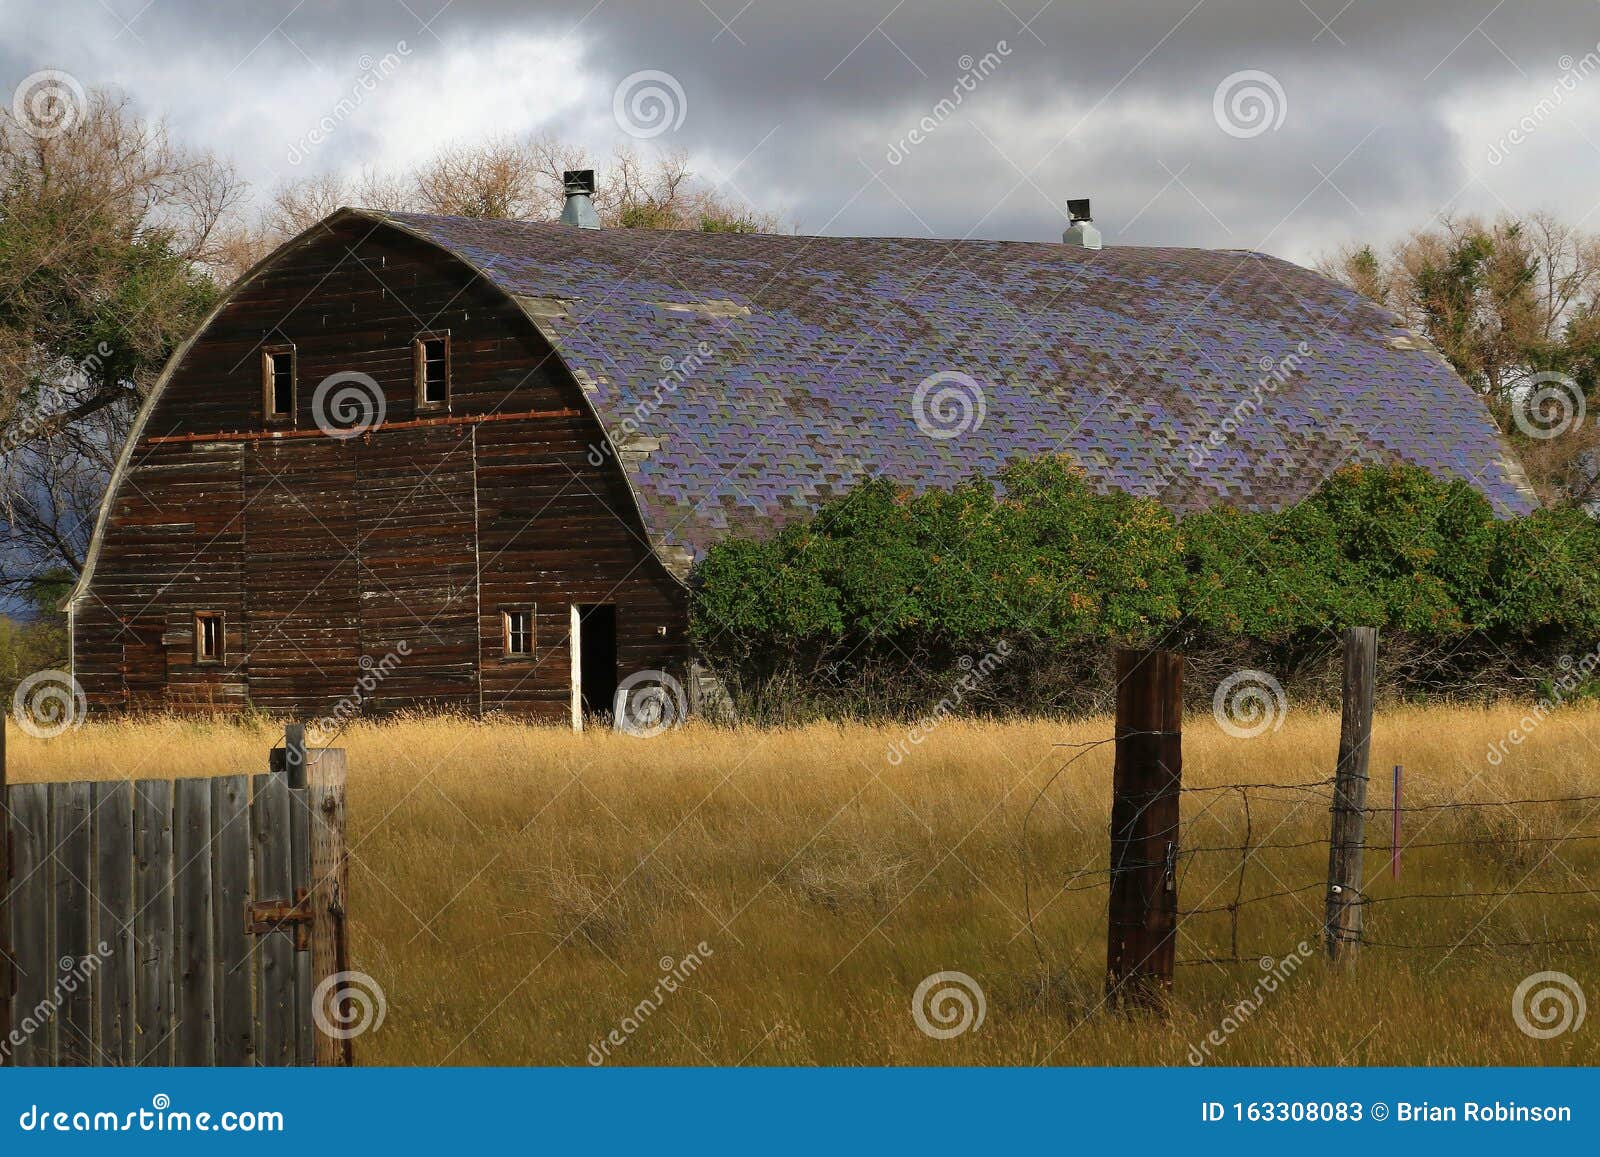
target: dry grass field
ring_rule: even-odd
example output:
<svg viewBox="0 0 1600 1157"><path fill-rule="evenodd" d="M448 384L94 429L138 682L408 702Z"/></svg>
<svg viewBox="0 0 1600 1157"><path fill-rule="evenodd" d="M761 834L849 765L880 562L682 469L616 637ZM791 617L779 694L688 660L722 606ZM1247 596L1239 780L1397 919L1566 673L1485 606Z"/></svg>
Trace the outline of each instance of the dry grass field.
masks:
<svg viewBox="0 0 1600 1157"><path fill-rule="evenodd" d="M1128 1018L1100 1008L1103 939L1111 747L1094 748L1051 782L1073 751L1057 745L1109 737L1111 722L947 723L895 763L886 754L905 734L895 727L819 726L779 731L681 730L648 740L492 723L423 719L354 727L339 742L349 750L354 964L381 984L389 1006L383 1028L356 1041L359 1064L584 1065L614 1029L607 1064L1187 1064L1214 1030L1208 1064L1568 1064L1600 1062L1600 1023L1542 1041L1518 1029L1512 992L1529 973L1559 969L1600 997L1600 896L1600 841L1563 838L1600 832L1600 801L1407 813L1402 879L1388 879L1388 814L1369 825L1370 893L1524 893L1379 903L1368 910L1368 936L1386 942L1589 940L1481 950L1366 948L1354 967L1334 969L1314 954L1236 1025L1229 1018L1265 975L1257 956L1283 960L1319 934L1328 801L1316 791L1251 792L1250 841L1307 845L1260 851L1239 883L1239 855L1220 851L1184 859L1179 902L1188 910L1284 891L1240 909L1237 949L1248 962L1180 967L1169 1018ZM1562 709L1496 767L1485 756L1522 714L1521 710L1392 710L1377 719L1370 805L1389 806L1388 767L1405 763L1407 805L1597 794L1600 789L1600 709ZM12 775L19 780L260 771L276 734L264 724L157 722L89 725L45 743L11 730ZM1336 716L1291 711L1279 730L1248 741L1225 736L1208 715L1185 724L1185 784L1302 783L1330 775L1339 727ZM950 1040L929 1037L912 1018L913 993L926 976L946 969L971 975L987 1005L982 1024ZM1185 797L1185 846L1230 847L1244 843L1241 793L1196 791ZM1226 911L1183 920L1179 958L1233 955ZM688 979L658 989L664 968Z"/></svg>

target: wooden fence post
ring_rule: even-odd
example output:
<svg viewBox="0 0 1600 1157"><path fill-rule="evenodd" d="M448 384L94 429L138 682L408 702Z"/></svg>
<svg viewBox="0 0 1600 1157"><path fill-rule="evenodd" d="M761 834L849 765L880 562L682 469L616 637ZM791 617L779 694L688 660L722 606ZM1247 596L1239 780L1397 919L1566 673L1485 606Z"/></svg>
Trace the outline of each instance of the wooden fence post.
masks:
<svg viewBox="0 0 1600 1157"><path fill-rule="evenodd" d="M1162 1008L1173 981L1177 911L1176 866L1180 817L1181 770L1182 656L1171 651L1119 649L1116 654L1116 710L1114 782L1110 829L1110 887L1106 992L1108 1003L1120 1008Z"/></svg>
<svg viewBox="0 0 1600 1157"><path fill-rule="evenodd" d="M0 714L0 1068L9 1065L11 1056L12 1007L15 985L10 932L10 895L12 884L10 841L10 822L6 743L6 717Z"/></svg>
<svg viewBox="0 0 1600 1157"><path fill-rule="evenodd" d="M284 775L290 789L298 789L307 787L308 749L306 745L306 726L302 723L288 723L285 728L284 747L272 749L269 756L269 773Z"/></svg>
<svg viewBox="0 0 1600 1157"><path fill-rule="evenodd" d="M326 748L309 752L307 802L310 810L311 908L313 917L311 977L314 1006L315 1062L318 1066L348 1066L352 1059L351 1039L335 1031L341 1024L339 1002L344 995L342 974L349 971L345 913L348 876L346 846L346 761L344 749Z"/></svg>
<svg viewBox="0 0 1600 1157"><path fill-rule="evenodd" d="M1343 702L1339 750L1334 784L1325 921L1326 951L1331 960L1339 960L1360 944L1362 932L1362 864L1376 666L1377 630L1368 626L1346 630L1343 642Z"/></svg>

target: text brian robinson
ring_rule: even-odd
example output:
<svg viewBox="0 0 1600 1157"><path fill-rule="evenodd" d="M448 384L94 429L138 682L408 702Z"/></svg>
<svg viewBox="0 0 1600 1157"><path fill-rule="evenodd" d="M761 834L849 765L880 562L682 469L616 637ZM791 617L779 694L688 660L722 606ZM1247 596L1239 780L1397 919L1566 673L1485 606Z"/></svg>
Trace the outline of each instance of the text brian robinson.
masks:
<svg viewBox="0 0 1600 1157"><path fill-rule="evenodd" d="M1468 1101L1459 1106L1400 1102L1396 1103L1394 1117L1397 1122L1568 1122L1572 1120L1570 1106L1527 1106L1509 1102L1474 1102Z"/></svg>

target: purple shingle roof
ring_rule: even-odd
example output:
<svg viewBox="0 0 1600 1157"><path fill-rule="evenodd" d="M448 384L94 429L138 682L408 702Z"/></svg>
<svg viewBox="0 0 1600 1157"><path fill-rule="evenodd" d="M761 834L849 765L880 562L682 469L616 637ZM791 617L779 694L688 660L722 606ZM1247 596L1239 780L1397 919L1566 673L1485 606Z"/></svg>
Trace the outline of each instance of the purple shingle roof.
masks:
<svg viewBox="0 0 1600 1157"><path fill-rule="evenodd" d="M919 487L953 484L1022 456L1061 453L1080 464L1099 485L1155 497L1180 510L1227 502L1251 510L1294 504L1344 463L1408 463L1473 483L1502 514L1524 513L1537 503L1483 403L1438 354L1385 311L1321 275L1267 255L1233 251L1120 247L1089 251L1058 244L588 230L557 225L372 213L449 250L519 300L571 369L616 446L652 539L675 569L732 531L767 531L874 474Z"/></svg>

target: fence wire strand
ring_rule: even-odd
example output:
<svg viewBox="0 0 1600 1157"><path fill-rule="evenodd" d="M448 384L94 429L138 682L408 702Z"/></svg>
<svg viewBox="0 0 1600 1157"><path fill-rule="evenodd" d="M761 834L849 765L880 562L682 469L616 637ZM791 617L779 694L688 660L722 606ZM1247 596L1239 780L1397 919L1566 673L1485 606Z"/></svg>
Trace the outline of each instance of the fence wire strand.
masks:
<svg viewBox="0 0 1600 1157"><path fill-rule="evenodd" d="M1329 890L1325 868L1303 885L1303 860L1297 868L1292 855L1329 847L1329 835L1275 837L1300 809L1315 805L1329 814L1337 808L1335 776L1286 783L1261 781L1182 785L1176 790L1198 806L1181 821L1172 858L1162 862L1175 868L1180 886L1191 884L1195 864L1207 857L1230 857L1233 861L1219 877L1207 873L1211 896L1223 889L1224 901L1177 909L1179 918L1225 917L1226 926L1215 939L1216 950L1176 960L1175 966L1262 964L1275 960L1282 949L1254 953L1241 949L1241 915L1258 906ZM1468 816L1502 812L1515 817L1506 834L1469 834L1405 842L1366 843L1367 853L1382 856L1379 867L1367 871L1369 887L1398 852L1452 848L1546 848L1541 865L1563 846L1600 842L1600 829L1577 830L1559 835L1537 834L1532 825L1537 816L1547 820L1554 812L1520 813L1516 810L1587 804L1600 811L1600 792L1562 795L1365 806L1359 810L1366 816L1426 815L1428 827L1451 815ZM1499 889L1422 890L1369 896L1365 887L1348 900L1368 913L1367 926L1350 940L1370 949L1405 951L1484 951L1577 945L1600 946L1600 930L1593 935L1462 939L1458 940L1390 939L1371 926L1373 917L1395 905L1426 905L1480 901L1498 905L1523 897L1592 897L1600 901L1600 887L1521 886ZM1051 786L1082 756L1119 738L1112 737L1057 746L1077 749L1046 781L1030 804L1023 821L1022 852L1026 927L1042 965L1047 960L1035 926L1029 848L1030 820ZM1118 871L1159 866L1141 861L1110 868L1085 866L1069 873L1057 893L1106 892ZM1186 847L1187 837L1208 819L1225 828L1227 835ZM1230 798L1239 806L1231 824L1216 818ZM1326 936L1321 904L1317 904L1318 937ZM1292 854L1284 863L1269 863L1269 855ZM1262 807L1289 809L1281 816L1270 811L1263 817ZM1267 888L1252 893L1251 882L1270 883ZM1149 807L1162 793L1154 793L1140 807Z"/></svg>

